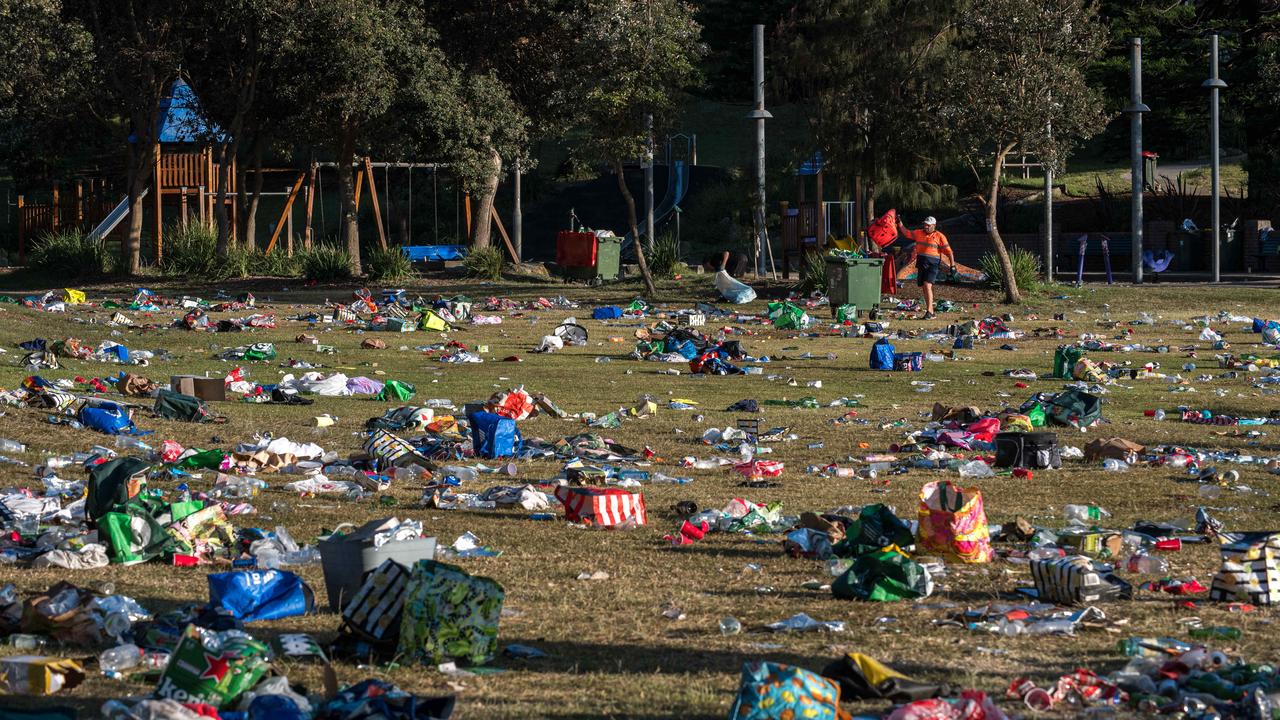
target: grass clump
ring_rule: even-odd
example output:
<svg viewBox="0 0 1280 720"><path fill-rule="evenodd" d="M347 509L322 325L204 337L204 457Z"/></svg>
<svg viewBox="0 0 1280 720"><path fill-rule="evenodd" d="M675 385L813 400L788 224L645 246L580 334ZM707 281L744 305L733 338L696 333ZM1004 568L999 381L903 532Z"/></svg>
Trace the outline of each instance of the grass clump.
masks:
<svg viewBox="0 0 1280 720"><path fill-rule="evenodd" d="M350 256L346 250L333 245L325 244L317 244L311 250L303 252L297 257L301 274L305 279L323 282L350 279L352 276Z"/></svg>
<svg viewBox="0 0 1280 720"><path fill-rule="evenodd" d="M665 233L658 236L654 245L647 258L652 275L656 278L672 278L685 267L680 259L677 239L673 233Z"/></svg>
<svg viewBox="0 0 1280 720"><path fill-rule="evenodd" d="M815 291L826 293L827 289L825 255L820 252L809 252L804 254L799 269L799 280L796 286L799 291L805 294L809 294Z"/></svg>
<svg viewBox="0 0 1280 720"><path fill-rule="evenodd" d="M369 279L382 282L399 282L411 278L414 274L412 263L399 246L393 246L385 249L380 248L372 250L369 255L364 266Z"/></svg>
<svg viewBox="0 0 1280 720"><path fill-rule="evenodd" d="M1030 292L1037 290L1040 284L1041 264L1040 258L1032 252L1020 247L1014 247L1008 253L1013 272L1013 276L1018 288ZM985 273L988 283L993 287L998 288L1003 287L1004 275L1004 270L996 253L986 253L980 260L979 267Z"/></svg>
<svg viewBox="0 0 1280 720"><path fill-rule="evenodd" d="M504 265L504 256L499 249L491 247L473 248L469 250L462 263L469 277L495 281L501 279Z"/></svg>
<svg viewBox="0 0 1280 720"><path fill-rule="evenodd" d="M90 238L87 234L78 230L65 230L60 232L45 234L35 241L29 255L29 263L31 267L48 272L54 272L69 277L90 277L103 275L111 271L111 256L103 240Z"/></svg>

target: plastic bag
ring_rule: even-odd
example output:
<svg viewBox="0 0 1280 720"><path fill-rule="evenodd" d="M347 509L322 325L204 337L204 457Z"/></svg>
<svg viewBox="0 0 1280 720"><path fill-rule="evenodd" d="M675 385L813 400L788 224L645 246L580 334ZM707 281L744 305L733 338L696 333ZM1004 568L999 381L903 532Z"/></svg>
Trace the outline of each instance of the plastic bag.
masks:
<svg viewBox="0 0 1280 720"><path fill-rule="evenodd" d="M926 597L932 593L933 585L928 572L923 566L915 562L896 549L886 549L864 554L856 558L852 566L832 583L832 592L835 597L843 599L856 599L866 601L893 601Z"/></svg>
<svg viewBox="0 0 1280 720"><path fill-rule="evenodd" d="M211 606L226 609L232 616L247 622L277 619L312 613L315 609L314 591L298 576L290 572L274 570L252 570L239 572L212 573L207 576Z"/></svg>
<svg viewBox="0 0 1280 720"><path fill-rule="evenodd" d="M849 717L839 708L840 688L835 682L805 669L771 662L748 662L743 665L740 687L728 717L738 720L772 720L778 718L804 718L808 720L836 720Z"/></svg>
<svg viewBox="0 0 1280 720"><path fill-rule="evenodd" d="M717 272L714 282L716 288L725 300L735 304L741 304L748 303L756 299L756 293L751 287L730 277L728 273L722 270Z"/></svg>
<svg viewBox="0 0 1280 720"><path fill-rule="evenodd" d="M479 665L489 662L496 654L499 621L505 592L497 581L485 577L473 576L456 566L431 560L424 560L415 564L406 589L398 653L410 661L418 661L436 665L448 659L456 659Z"/></svg>
<svg viewBox="0 0 1280 720"><path fill-rule="evenodd" d="M811 319L803 309L791 303L785 302L768 303L767 310L768 316L777 329L803 329L811 323Z"/></svg>
<svg viewBox="0 0 1280 720"><path fill-rule="evenodd" d="M921 489L918 513L918 539L922 548L965 563L985 563L994 559L981 492L976 488L961 489L949 481L928 483Z"/></svg>

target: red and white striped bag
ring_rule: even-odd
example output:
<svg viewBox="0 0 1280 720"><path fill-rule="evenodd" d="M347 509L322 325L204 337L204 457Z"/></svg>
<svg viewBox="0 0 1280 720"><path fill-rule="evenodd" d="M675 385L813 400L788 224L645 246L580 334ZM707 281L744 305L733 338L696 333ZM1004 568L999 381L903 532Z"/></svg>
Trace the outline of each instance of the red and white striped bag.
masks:
<svg viewBox="0 0 1280 720"><path fill-rule="evenodd" d="M570 522L582 522L608 527L621 525L633 519L636 525L646 525L647 517L642 493L632 493L624 489L610 488L594 488L561 486L556 488L554 496L564 504L566 515L566 520Z"/></svg>

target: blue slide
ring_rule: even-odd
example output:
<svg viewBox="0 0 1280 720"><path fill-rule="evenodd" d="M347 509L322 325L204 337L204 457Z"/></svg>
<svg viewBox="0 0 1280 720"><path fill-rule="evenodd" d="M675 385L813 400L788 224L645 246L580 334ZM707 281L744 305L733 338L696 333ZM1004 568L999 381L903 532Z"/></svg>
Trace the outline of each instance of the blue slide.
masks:
<svg viewBox="0 0 1280 720"><path fill-rule="evenodd" d="M676 207L682 202L687 193L689 181L687 165L684 160L674 160L669 168L667 190L660 204L655 206L654 215L655 233L659 226L674 212ZM621 249L625 251L634 239L629 232L624 238ZM640 220L642 227L644 220L642 214Z"/></svg>

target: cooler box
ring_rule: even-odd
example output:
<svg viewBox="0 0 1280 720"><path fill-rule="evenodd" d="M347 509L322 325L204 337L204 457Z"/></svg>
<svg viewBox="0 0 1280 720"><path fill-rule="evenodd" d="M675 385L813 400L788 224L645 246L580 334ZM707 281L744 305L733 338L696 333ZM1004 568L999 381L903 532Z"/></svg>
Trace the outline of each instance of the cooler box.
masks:
<svg viewBox="0 0 1280 720"><path fill-rule="evenodd" d="M349 534L320 542L318 546L321 553L322 566L330 610L339 613L346 602L352 599L361 588L365 574L377 568L386 560L393 560L408 568L421 559L435 559L436 538L429 537L397 542L388 542L379 547L374 547L373 536L387 523L388 519L370 521Z"/></svg>

